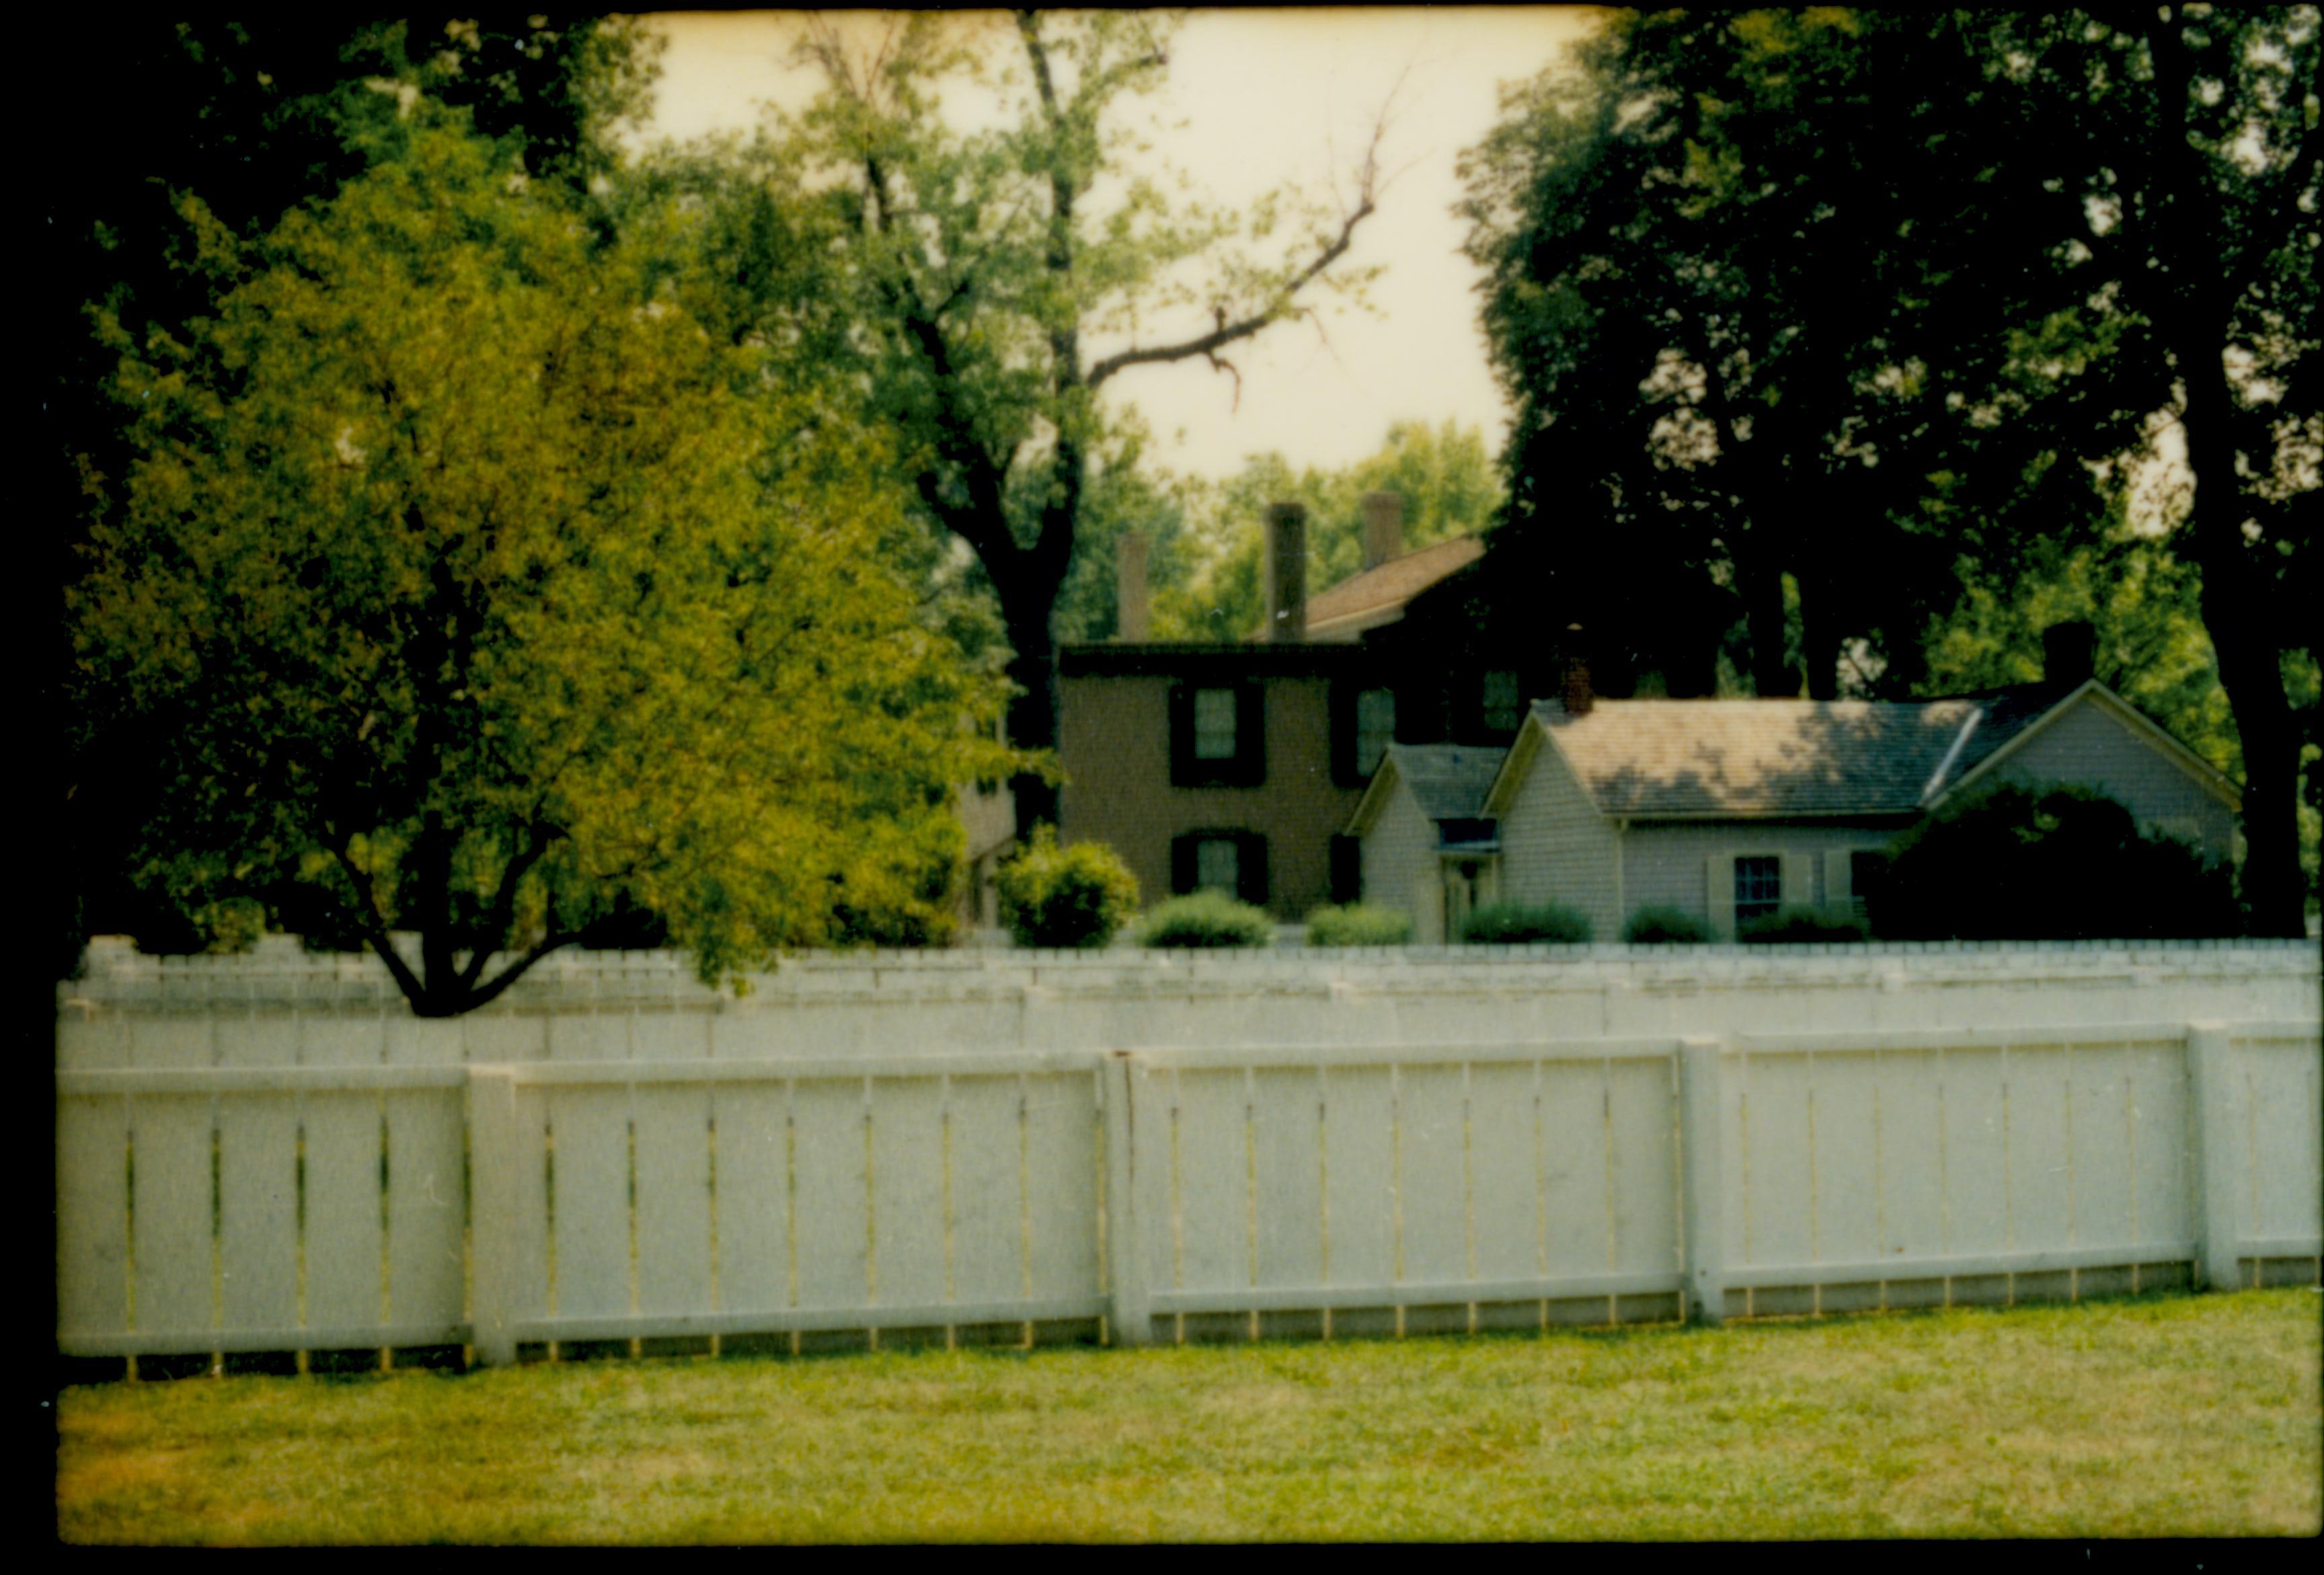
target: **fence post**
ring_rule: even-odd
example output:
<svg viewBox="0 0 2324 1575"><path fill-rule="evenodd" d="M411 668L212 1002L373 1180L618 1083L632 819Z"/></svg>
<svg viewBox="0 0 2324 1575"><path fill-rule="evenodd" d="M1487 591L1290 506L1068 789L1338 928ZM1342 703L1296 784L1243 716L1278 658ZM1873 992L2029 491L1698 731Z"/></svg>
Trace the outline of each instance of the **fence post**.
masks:
<svg viewBox="0 0 2324 1575"><path fill-rule="evenodd" d="M2246 1174L2250 1156L2244 1154L2235 1060L2227 1027L2219 1023L2196 1023L2189 1027L2187 1071L2192 1107L2189 1127L2195 1153L2191 1169L2197 1189L2198 1268L2204 1285L2212 1289L2239 1289L2243 1282L2239 1255L2243 1223L2237 1205L2237 1182Z"/></svg>
<svg viewBox="0 0 2324 1575"><path fill-rule="evenodd" d="M1686 1299L1694 1320L1714 1326L1723 1322L1725 1306L1721 1144L1723 1119L1722 1075L1723 1041L1714 1038L1687 1038L1681 1042L1679 1062L1679 1123L1683 1185L1683 1235Z"/></svg>
<svg viewBox="0 0 2324 1575"><path fill-rule="evenodd" d="M1134 1204L1133 1167L1134 1117L1131 1106L1132 1067L1130 1052L1114 1051L1102 1056L1102 1096L1105 1120L1107 1260L1111 1297L1110 1325L1112 1342L1120 1346L1142 1346L1150 1342L1151 1333L1142 1246Z"/></svg>
<svg viewBox="0 0 2324 1575"><path fill-rule="evenodd" d="M519 1158L513 1068L471 1065L466 1091L471 1177L469 1249L473 1288L472 1338L480 1362L489 1367L513 1366L516 1357L512 1326L519 1197L515 1167Z"/></svg>

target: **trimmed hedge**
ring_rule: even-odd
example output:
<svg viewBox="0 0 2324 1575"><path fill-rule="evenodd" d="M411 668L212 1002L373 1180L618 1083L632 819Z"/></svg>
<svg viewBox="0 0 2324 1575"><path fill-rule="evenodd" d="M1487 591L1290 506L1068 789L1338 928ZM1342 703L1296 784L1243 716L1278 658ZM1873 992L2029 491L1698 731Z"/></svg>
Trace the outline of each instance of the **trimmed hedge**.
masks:
<svg viewBox="0 0 2324 1575"><path fill-rule="evenodd" d="M1313 910L1306 916L1306 944L1315 947L1351 946L1387 946L1402 944L1409 940L1412 927L1411 916L1396 909L1364 904L1352 904L1342 906L1323 906Z"/></svg>
<svg viewBox="0 0 2324 1575"><path fill-rule="evenodd" d="M1848 909L1822 909L1803 906L1790 906L1742 926L1738 939L1744 944L1858 944L1868 939L1867 926Z"/></svg>
<svg viewBox="0 0 2324 1575"><path fill-rule="evenodd" d="M1649 905L1634 912L1623 926L1622 940L1628 944L1706 944L1715 938L1709 923L1672 907Z"/></svg>
<svg viewBox="0 0 2324 1575"><path fill-rule="evenodd" d="M1275 922L1266 911L1210 889L1163 902L1148 914L1140 931L1140 944L1151 948L1235 948L1268 946L1275 938Z"/></svg>
<svg viewBox="0 0 2324 1575"><path fill-rule="evenodd" d="M1554 905L1529 907L1515 904L1498 904L1480 907L1469 915L1461 926L1460 939L1466 944L1586 944L1591 939L1591 925L1587 916L1573 908Z"/></svg>
<svg viewBox="0 0 2324 1575"><path fill-rule="evenodd" d="M1111 940L1136 909L1139 895L1137 880L1111 849L1101 843L1084 843L1060 848L1053 827L1038 827L1032 843L1002 865L995 879L1001 921L1019 946L1069 949L1102 947Z"/></svg>

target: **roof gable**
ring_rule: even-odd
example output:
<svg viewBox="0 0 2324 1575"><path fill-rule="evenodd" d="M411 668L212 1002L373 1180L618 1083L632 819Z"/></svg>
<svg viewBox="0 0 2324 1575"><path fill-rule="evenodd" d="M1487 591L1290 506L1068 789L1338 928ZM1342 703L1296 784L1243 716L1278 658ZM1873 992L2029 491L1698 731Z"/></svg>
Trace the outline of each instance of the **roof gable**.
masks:
<svg viewBox="0 0 2324 1575"><path fill-rule="evenodd" d="M1994 734L1976 749L1965 749L1942 783L1932 783L1930 807L1955 796L2015 753L2062 717L2085 705L2096 706L2117 720L2150 747L2233 810L2241 810L2241 797L2230 778L2105 686L2093 678L2069 691L2055 691L2051 704L2033 714L1995 729L1989 722L1979 726L1978 732Z"/></svg>
<svg viewBox="0 0 2324 1575"><path fill-rule="evenodd" d="M1484 541L1478 536L1460 536L1433 543L1352 575L1309 599L1305 610L1305 638L1320 641L1354 640L1364 631L1399 620L1411 599L1480 561Z"/></svg>

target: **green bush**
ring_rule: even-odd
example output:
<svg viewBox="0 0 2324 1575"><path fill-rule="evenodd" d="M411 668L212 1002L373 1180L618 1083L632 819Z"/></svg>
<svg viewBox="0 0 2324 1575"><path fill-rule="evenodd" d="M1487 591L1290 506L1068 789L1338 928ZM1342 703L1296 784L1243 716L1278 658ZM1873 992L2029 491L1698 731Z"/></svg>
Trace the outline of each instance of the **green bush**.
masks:
<svg viewBox="0 0 2324 1575"><path fill-rule="evenodd" d="M1311 946L1387 946L1403 944L1409 939L1412 926L1410 916L1398 910L1366 904L1351 904L1344 906L1323 906L1312 910L1306 916L1306 943Z"/></svg>
<svg viewBox="0 0 2324 1575"><path fill-rule="evenodd" d="M1622 940L1632 944L1704 944L1713 940L1713 933L1707 922L1672 907L1649 905L1634 912L1623 926Z"/></svg>
<svg viewBox="0 0 2324 1575"><path fill-rule="evenodd" d="M1137 880L1110 847L1091 842L1059 847L1053 827L1038 827L1032 842L1000 868L995 882L1001 921L1019 946L1051 948L1091 948L1107 945L1135 910L1139 898Z"/></svg>
<svg viewBox="0 0 2324 1575"><path fill-rule="evenodd" d="M1273 944L1275 923L1267 911L1209 889L1166 901L1148 913L1139 934L1142 945L1153 948L1213 948L1261 947Z"/></svg>
<svg viewBox="0 0 2324 1575"><path fill-rule="evenodd" d="M2227 870L2203 861L2194 849L2170 838L2143 835L2126 807L2087 788L2003 786L1949 806L1897 839L1885 876L1868 895L1873 932L1886 940L1987 939L2003 940L2179 938L2231 935L2242 931Z"/></svg>
<svg viewBox="0 0 2324 1575"><path fill-rule="evenodd" d="M1494 944L1585 944L1591 939L1591 926L1587 916L1577 910L1554 904L1536 907L1508 903L1485 906L1471 912L1461 926L1460 938L1464 943Z"/></svg>
<svg viewBox="0 0 2324 1575"><path fill-rule="evenodd" d="M1804 906L1789 906L1742 926L1738 938L1744 944L1855 944L1867 940L1867 926L1850 911L1843 908L1821 909Z"/></svg>

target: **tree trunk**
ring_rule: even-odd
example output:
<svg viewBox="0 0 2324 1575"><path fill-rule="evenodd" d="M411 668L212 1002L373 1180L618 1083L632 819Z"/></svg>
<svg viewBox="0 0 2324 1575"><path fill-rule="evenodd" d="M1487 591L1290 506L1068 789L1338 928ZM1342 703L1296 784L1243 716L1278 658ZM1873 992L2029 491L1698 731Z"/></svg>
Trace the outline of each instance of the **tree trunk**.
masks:
<svg viewBox="0 0 2324 1575"><path fill-rule="evenodd" d="M1755 695L1760 697L1796 696L1800 688L1799 675L1786 659L1786 622L1780 568L1771 554L1761 554L1747 536L1742 551L1735 555L1738 585L1744 599L1751 653L1751 673Z"/></svg>
<svg viewBox="0 0 2324 1575"><path fill-rule="evenodd" d="M1012 747L1032 750L1055 750L1059 737L1060 694L1052 622L1059 585L1023 582L1035 576L1010 576L1017 584L1002 583L996 575L1006 636L1012 653L1005 672L1019 691L1010 701L1007 713L1008 741ZM1036 774L1026 773L1010 778L1019 837L1029 837L1037 825L1058 824L1059 789Z"/></svg>
<svg viewBox="0 0 2324 1575"><path fill-rule="evenodd" d="M2240 491L2236 487L2235 446L2227 431L2230 396L2219 373L2190 377L2184 428L2189 464L2195 476L2194 499L2186 528L2201 573L2200 603L2204 623L2214 646L2218 675L2237 728L2245 767L2243 894L2255 934L2296 937L2304 934L2304 890L2300 861L2297 805L2299 736L2283 684L2277 635L2267 604L2269 588L2243 535Z"/></svg>
<svg viewBox="0 0 2324 1575"><path fill-rule="evenodd" d="M1839 668L1841 640L1837 598L1830 594L1828 584L1808 574L1797 575L1801 609L1803 658L1808 697L1823 702L1839 699Z"/></svg>

